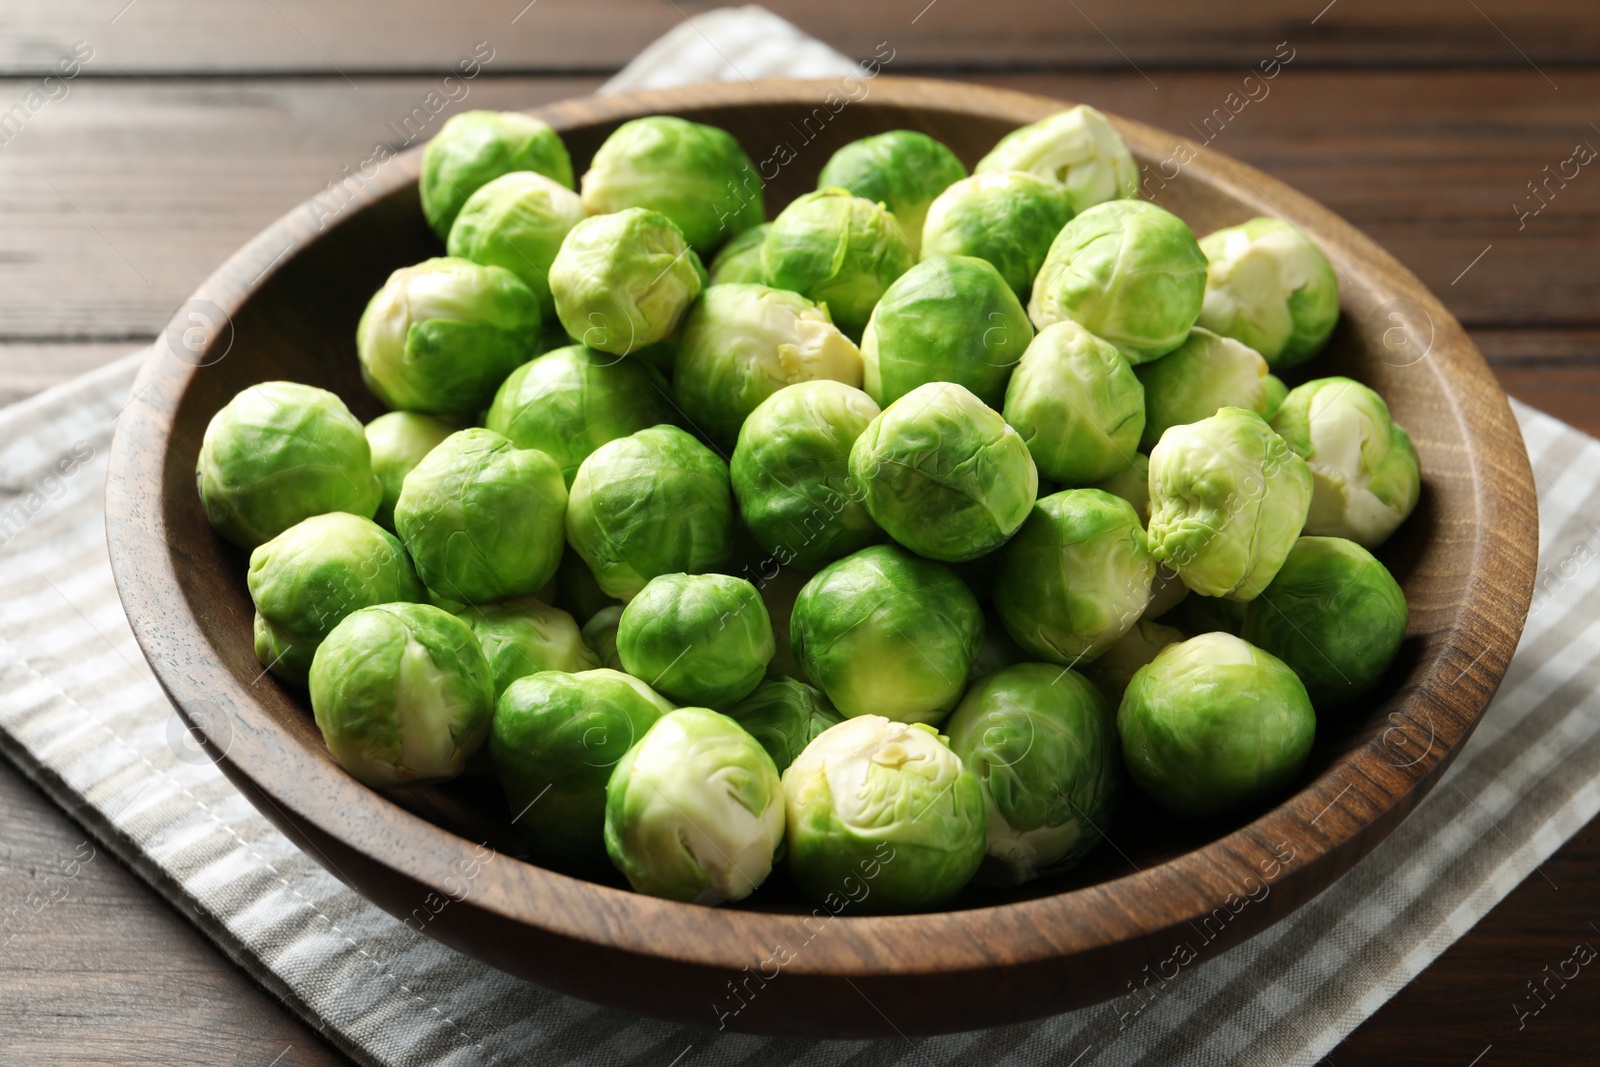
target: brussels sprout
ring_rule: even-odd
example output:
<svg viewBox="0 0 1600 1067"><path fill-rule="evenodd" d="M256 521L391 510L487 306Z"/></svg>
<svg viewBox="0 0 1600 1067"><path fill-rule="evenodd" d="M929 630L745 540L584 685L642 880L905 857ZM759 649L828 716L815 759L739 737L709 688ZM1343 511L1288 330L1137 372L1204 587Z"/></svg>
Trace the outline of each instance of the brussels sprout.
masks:
<svg viewBox="0 0 1600 1067"><path fill-rule="evenodd" d="M827 379L858 387L862 380L861 350L830 321L827 310L796 293L755 285L724 285L709 287L685 317L678 343L673 378L674 391L690 424L723 447L732 447L747 416L762 402L785 386L800 382Z"/></svg>
<svg viewBox="0 0 1600 1067"><path fill-rule="evenodd" d="M946 724L950 747L981 784L986 810L986 857L976 876L980 883L1012 887L1071 867L1101 840L1117 796L1120 772L1113 713L1102 696L1082 674L1050 664L1022 663L991 674L974 684Z"/></svg>
<svg viewBox="0 0 1600 1067"><path fill-rule="evenodd" d="M594 653L604 667L620 672L624 671L617 648L617 637L622 613L624 609L622 605L614 605L600 610L585 623L581 631L582 640Z"/></svg>
<svg viewBox="0 0 1600 1067"><path fill-rule="evenodd" d="M1325 257L1299 230L1283 220L1263 217L1210 234L1199 243L1209 262L1205 294L1199 324L1220 334L1237 339L1260 353L1272 368L1288 368L1311 358L1325 345L1339 318L1338 277Z"/></svg>
<svg viewBox="0 0 1600 1067"><path fill-rule="evenodd" d="M1155 568L1137 513L1127 501L1096 489L1071 489L1040 499L1016 536L1000 553L993 594L995 608L1009 633L1025 651L1050 662L1072 666L1092 661L1134 625L1149 604Z"/></svg>
<svg viewBox="0 0 1600 1067"><path fill-rule="evenodd" d="M835 725L818 736L783 774L787 824L788 867L803 895L836 911L850 905L857 913L903 912L937 907L964 887L979 867L985 852L985 804L980 784L931 725L899 723L878 715L866 715Z"/></svg>
<svg viewBox="0 0 1600 1067"><path fill-rule="evenodd" d="M1151 516L1148 525L1150 549L1156 561L1170 565L1194 593L1243 601L1254 599L1272 578L1303 528L1312 497L1312 478L1305 464L1257 413L1226 406L1208 419L1168 429L1150 455Z"/></svg>
<svg viewBox="0 0 1600 1067"><path fill-rule="evenodd" d="M617 635L617 650L626 670L679 704L720 708L747 696L760 682L775 651L772 625L756 587L741 578L718 574L667 574L654 577L622 612Z"/></svg>
<svg viewBox="0 0 1600 1067"><path fill-rule="evenodd" d="M485 427L508 438L517 448L541 450L557 462L569 488L581 462L598 447L610 441L670 420L673 410L666 384L645 365L631 358L624 359L578 345L570 345L539 356L510 373L496 393L485 420Z"/></svg>
<svg viewBox="0 0 1600 1067"><path fill-rule="evenodd" d="M627 601L640 592L651 578L666 573L700 573L723 566L731 559L733 539L733 505L727 465L712 451L676 426L652 427L603 445L582 462L571 488L566 520L567 541L589 566L604 594Z"/></svg>
<svg viewBox="0 0 1600 1067"><path fill-rule="evenodd" d="M793 677L778 675L764 680L747 696L727 709L726 714L734 719L766 749L780 773L791 765L808 744L824 731L844 720L819 690Z"/></svg>
<svg viewBox="0 0 1600 1067"><path fill-rule="evenodd" d="M457 429L449 422L435 417L407 411L396 411L380 416L367 424L364 431L369 447L373 472L377 475L382 489L382 498L374 520L386 528L393 529L393 511L405 476L435 447Z"/></svg>
<svg viewBox="0 0 1600 1067"><path fill-rule="evenodd" d="M1170 426L1201 421L1227 405L1265 414L1268 403L1266 384L1267 365L1258 353L1237 341L1196 326L1182 345L1164 358L1137 367L1145 398L1145 421L1139 447L1149 450Z"/></svg>
<svg viewBox="0 0 1600 1067"><path fill-rule="evenodd" d="M592 216L572 227L550 267L549 282L558 317L567 333L588 347L623 356L666 339L675 331L684 313L704 287L704 268L676 225L663 214L641 208L632 208L613 214Z"/></svg>
<svg viewBox="0 0 1600 1067"><path fill-rule="evenodd" d="M1142 524L1147 525L1150 513L1149 472L1149 459L1144 453L1135 452L1130 455L1130 463L1115 473L1100 480L1090 487L1099 489L1128 501L1134 508Z"/></svg>
<svg viewBox="0 0 1600 1067"><path fill-rule="evenodd" d="M531 597L520 597L481 607L473 607L461 613L477 638L490 666L497 700L515 680L541 672L575 673L601 667L600 658L583 642L578 625L568 613Z"/></svg>
<svg viewBox="0 0 1600 1067"><path fill-rule="evenodd" d="M371 519L383 497L382 485L372 469L370 450L361 425L336 395L323 390L291 382L269 382L244 388L210 420L204 435L196 469L198 491L209 522L228 540L248 551L273 538L306 518L338 510Z"/></svg>
<svg viewBox="0 0 1600 1067"><path fill-rule="evenodd" d="M456 776L488 735L494 704L491 670L471 630L461 619L428 604L392 603L362 608L345 617L317 647L308 678L314 717L331 754L355 779L375 788L446 780Z"/></svg>
<svg viewBox="0 0 1600 1067"><path fill-rule="evenodd" d="M1370 690L1384 674L1397 653L1408 623L1408 607L1401 588L1383 564L1357 543L1337 537L1301 537L1263 594L1247 606L1241 636L1255 646L1282 659L1304 682L1313 704L1318 712L1340 709Z"/></svg>
<svg viewBox="0 0 1600 1067"><path fill-rule="evenodd" d="M813 568L883 539L883 535L850 482L848 464L852 444L880 412L867 394L836 381L820 380L785 387L761 403L743 424L729 465L740 514L754 539L780 564Z"/></svg>
<svg viewBox="0 0 1600 1067"><path fill-rule="evenodd" d="M518 678L501 695L495 707L488 750L518 831L539 858L584 868L603 867L606 862L604 832L607 782L620 759L673 706L637 679L607 668L574 672L544 671Z"/></svg>
<svg viewBox="0 0 1600 1067"><path fill-rule="evenodd" d="M1038 329L1068 318L1116 346L1134 364L1156 359L1177 348L1186 339L1198 316L1204 295L1206 260L1186 223L1150 202L1121 199L1092 208L1071 220L1058 234L1037 277L1027 310Z"/></svg>
<svg viewBox="0 0 1600 1067"><path fill-rule="evenodd" d="M937 256L917 264L890 285L875 308L863 335L864 389L877 403L886 406L921 385L943 381L965 386L992 408L1000 409L1011 373L1035 333L1021 304L995 268L985 260L961 256Z"/></svg>
<svg viewBox="0 0 1600 1067"><path fill-rule="evenodd" d="M619 602L604 593L588 566L576 552L564 552L556 573L554 603L581 622L586 622L600 611Z"/></svg>
<svg viewBox="0 0 1600 1067"><path fill-rule="evenodd" d="M1184 641L1186 635L1176 627L1142 617L1124 635L1111 645L1083 672L1114 708L1119 704L1134 674L1168 645Z"/></svg>
<svg viewBox="0 0 1600 1067"><path fill-rule="evenodd" d="M850 475L872 518L898 542L925 557L947 561L970 560L998 548L1019 528L1033 504L1038 486L1037 470L1022 438L1001 416L960 385L936 382L916 388L887 407L856 440L850 455Z"/></svg>
<svg viewBox="0 0 1600 1067"><path fill-rule="evenodd" d="M1005 392L1004 417L1020 433L1043 476L1074 487L1114 476L1132 464L1145 422L1145 391L1129 362L1116 348L1069 319L1043 328L1027 348Z"/></svg>
<svg viewBox="0 0 1600 1067"><path fill-rule="evenodd" d="M719 251L708 268L709 277L708 285L731 284L765 284L765 276L762 267L762 249L771 224L764 223L747 229L730 239Z"/></svg>
<svg viewBox="0 0 1600 1067"><path fill-rule="evenodd" d="M670 378L676 358L677 345L671 340L665 340L636 349L629 354L629 358L643 364L666 380Z"/></svg>
<svg viewBox="0 0 1600 1067"><path fill-rule="evenodd" d="M394 272L367 305L357 328L357 347L363 379L371 391L389 408L447 415L474 415L484 409L507 374L532 357L541 322L537 297L515 275L505 269L452 258L436 258Z"/></svg>
<svg viewBox="0 0 1600 1067"><path fill-rule="evenodd" d="M733 136L721 129L662 114L628 121L611 134L597 152L582 182L583 204L591 216L633 208L648 208L670 218L681 230L688 243L704 256L729 237L764 221L763 185L747 155Z"/></svg>
<svg viewBox="0 0 1600 1067"><path fill-rule="evenodd" d="M563 549L563 524L568 495L555 461L542 452L517 448L501 434L474 427L451 435L406 476L395 512L395 525L427 587L453 600L474 604L533 592L554 577Z"/></svg>
<svg viewBox="0 0 1600 1067"><path fill-rule="evenodd" d="M1266 398L1266 409L1261 414L1270 422L1276 415L1287 395L1288 387L1283 381L1274 375L1268 374L1263 381L1263 385Z"/></svg>
<svg viewBox="0 0 1600 1067"><path fill-rule="evenodd" d="M790 627L794 651L807 677L825 692L835 707L846 716L876 714L907 722L933 722L942 718L959 700L983 640L983 613L971 591L947 568L891 545L878 545L840 559L820 570L805 586L795 604Z"/></svg>
<svg viewBox="0 0 1600 1067"><path fill-rule="evenodd" d="M1070 194L1072 210L1078 213L1108 200L1136 197L1139 185L1138 168L1124 142L1103 114L1086 105L1079 105L1007 134L974 168L977 174L1008 171L1026 171L1062 184Z"/></svg>
<svg viewBox="0 0 1600 1067"><path fill-rule="evenodd" d="M951 185L929 206L923 227L921 250L925 257L944 255L977 257L993 264L1020 300L1027 300L1054 237L1074 215L1071 193L1059 183L1024 171L999 171L974 175Z"/></svg>
<svg viewBox="0 0 1600 1067"><path fill-rule="evenodd" d="M854 141L835 152L819 174L818 188L842 187L853 195L882 205L892 214L913 250L919 250L925 217L936 197L953 183L968 176L965 168L949 148L921 131L897 130Z"/></svg>
<svg viewBox="0 0 1600 1067"><path fill-rule="evenodd" d="M469 196L450 229L447 244L448 255L510 270L527 286L539 302L542 322L555 321L555 308L548 281L549 270L567 233L586 216L581 198L570 188L530 170L501 175Z"/></svg>
<svg viewBox="0 0 1600 1067"><path fill-rule="evenodd" d="M394 602L424 602L426 593L401 542L370 520L339 511L305 519L252 551L247 582L256 610L256 652L262 663L280 678L304 686L316 647L343 618L362 607Z"/></svg>
<svg viewBox="0 0 1600 1067"><path fill-rule="evenodd" d="M522 113L475 110L452 116L424 149L419 184L423 211L430 226L442 241L447 238L459 212L473 193L497 177L513 172L534 171L571 190L574 185L574 173L566 148L557 133L545 122Z"/></svg>
<svg viewBox="0 0 1600 1067"><path fill-rule="evenodd" d="M637 892L706 905L743 899L765 880L784 837L784 791L770 755L730 717L704 708L683 708L666 714L623 756L607 783L604 831L606 851Z"/></svg>
<svg viewBox="0 0 1600 1067"><path fill-rule="evenodd" d="M810 299L827 305L834 322L853 337L859 336L886 287L916 263L916 254L889 212L877 204L832 187L801 196L784 209L769 230L763 246L762 271L770 286L798 292Z"/></svg>
<svg viewBox="0 0 1600 1067"><path fill-rule="evenodd" d="M1207 633L1167 647L1133 675L1116 716L1125 764L1136 785L1164 806L1181 815L1209 816L1279 793L1294 779L1311 749L1317 722L1304 686L1294 672L1279 659L1230 634Z"/></svg>
<svg viewBox="0 0 1600 1067"><path fill-rule="evenodd" d="M1386 403L1375 391L1348 378L1336 377L1310 381L1292 390L1274 416L1272 426L1309 466L1313 482L1312 502L1304 527L1307 534L1346 537L1369 549L1382 545L1413 511L1420 496L1420 473L1416 451L1407 432L1392 420Z"/></svg>

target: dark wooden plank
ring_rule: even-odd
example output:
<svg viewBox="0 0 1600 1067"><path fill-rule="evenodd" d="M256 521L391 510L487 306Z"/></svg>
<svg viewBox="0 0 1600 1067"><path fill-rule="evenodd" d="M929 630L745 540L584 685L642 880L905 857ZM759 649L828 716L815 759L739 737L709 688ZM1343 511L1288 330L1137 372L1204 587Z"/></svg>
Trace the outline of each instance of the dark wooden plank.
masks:
<svg viewBox="0 0 1600 1067"><path fill-rule="evenodd" d="M1249 67L1286 38L1305 48L1309 63L1368 67L1387 64L1477 64L1523 68L1587 62L1600 58L1600 14L1589 0L1479 0L1474 4L1418 0L1238 0L1224 10L1183 0L1075 0L996 0L981 4L952 0L890 0L866 5L852 0L768 0L767 7L854 57L870 56L879 42L890 41L904 64L924 69L939 67L1093 66L1110 70L1173 67ZM189 0L12 0L0 9L0 71L43 71L81 40L94 45L91 72L292 72L339 77L367 72L445 69L483 40L492 45L501 70L591 70L616 68L689 15L717 5L706 0L611 0L461 0L448 4L414 0L327 3L322 0L277 0L273 3L218 4Z"/></svg>
<svg viewBox="0 0 1600 1067"><path fill-rule="evenodd" d="M187 1065L250 1064L283 1067L320 1067L348 1062L223 957L216 948L33 787L8 761L0 763L0 956L0 1063L118 1067L136 1062Z"/></svg>
<svg viewBox="0 0 1600 1067"><path fill-rule="evenodd" d="M1266 96L1220 126L1204 122L1242 83L1236 73L1159 73L1156 91L1136 73L987 76L984 81L1098 105L1177 132L1216 130L1212 147L1258 166L1327 204L1396 254L1468 325L1594 325L1599 319L1592 296L1600 284L1600 178L1589 165L1537 215L1520 223L1512 203L1584 139L1600 148L1600 135L1588 126L1587 104L1600 96L1600 69L1563 72L1563 91L1554 93L1532 72L1361 73L1302 70L1292 64L1271 83ZM337 80L85 83L43 111L0 153L0 339L149 338L205 276L244 240L369 156L376 142L400 143L395 126L437 86L434 78L367 78L359 91ZM597 79L519 78L475 81L459 107L527 107L589 91ZM0 99L23 83L0 81Z"/></svg>
<svg viewBox="0 0 1600 1067"><path fill-rule="evenodd" d="M1600 1062L1600 975L1595 962L1580 968L1569 962L1577 945L1587 945L1590 956L1600 950L1600 887L1600 820L1592 821L1540 868L1544 876L1531 875L1468 933L1351 1035L1323 1062L1332 1067L1405 1063L1417 1067L1505 1067L1563 1067ZM1532 982L1548 1006L1522 1019L1515 1009L1530 1013L1540 1005L1527 985ZM1563 983L1556 972L1578 975Z"/></svg>

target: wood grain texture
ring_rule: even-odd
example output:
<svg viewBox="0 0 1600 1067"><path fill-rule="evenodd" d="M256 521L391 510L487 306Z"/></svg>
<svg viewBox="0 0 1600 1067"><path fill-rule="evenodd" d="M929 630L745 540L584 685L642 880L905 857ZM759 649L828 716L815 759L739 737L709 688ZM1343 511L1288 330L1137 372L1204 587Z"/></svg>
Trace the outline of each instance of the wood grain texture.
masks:
<svg viewBox="0 0 1600 1067"><path fill-rule="evenodd" d="M1411 632L1389 689L1348 732L1321 738L1295 798L1233 821L1176 829L1129 806L1109 832L1116 845L1072 877L1008 895L970 892L944 913L886 918L840 917L835 936L818 937L783 970L784 995L756 999L732 1022L737 1028L825 1036L925 1033L1026 1019L1101 999L1168 954L1190 924L1271 871L1271 895L1225 927L1215 945L1232 944L1304 903L1373 847L1436 781L1499 683L1526 614L1536 545L1531 476L1503 395L1459 326L1410 274L1349 226L1291 189L1213 152L1198 157L1159 197L1201 232L1273 210L1292 219L1325 249L1341 274L1345 319L1318 373L1352 372L1379 388L1415 439L1424 464L1425 505L1383 553L1411 602ZM138 400L120 422L108 492L108 527L117 579L137 635L163 685L192 719L229 715L234 740L223 768L266 813L384 907L404 913L474 857L474 842L417 816L419 810L448 825L460 790L413 790L393 803L354 783L331 762L298 697L257 678L240 558L209 531L192 490L193 462L206 421L242 386L284 376L335 389L363 416L377 408L360 387L350 338L361 307L387 271L433 250L411 183L417 158L409 154L368 184L355 207L319 231L310 211L293 212L245 247L202 287L201 295L229 311L237 334L229 357L201 370L167 357L147 363ZM742 909L700 909L619 891L507 858L483 868L471 892L432 924L440 938L503 968L599 1002L703 1024L713 1023L727 981L796 935L795 909L779 892ZM768 187L773 208L810 186L831 148L867 133L903 126L928 130L971 163L1005 130L1060 107L1050 100L945 83L879 78L868 100L838 111ZM824 99L825 84L771 83L754 86L711 86L555 105L542 113L563 132L580 168L610 129L632 115L664 110L727 127L761 161ZM1382 342L1386 307L1401 299L1431 324L1427 358L1401 361ZM1126 122L1121 127L1137 157L1154 162L1171 150L1172 136ZM474 839L503 837L504 818L479 817L457 827ZM1395 723L1415 747L1395 747Z"/></svg>
<svg viewBox="0 0 1600 1067"><path fill-rule="evenodd" d="M1242 73L1170 72L1154 75L1159 92L1134 73L983 76L995 86L1083 101L1189 137L1212 130L1213 148L1258 167L1332 208L1412 269L1466 326L1590 327L1600 324L1593 295L1600 287L1600 161L1587 167L1537 215L1520 223L1512 203L1570 154L1579 139L1600 145L1588 104L1600 96L1600 70L1566 71L1556 93L1531 71L1357 72L1297 70L1298 58L1270 83L1270 92L1219 127L1205 121L1241 84ZM150 338L220 261L252 235L320 190L361 163L377 143L400 144L394 128L438 84L435 78L362 78L359 92L339 80L79 83L65 100L47 107L0 153L0 339ZM589 92L600 79L516 78L476 81L459 107L523 108ZM1456 280L1490 243L1493 249Z"/></svg>
<svg viewBox="0 0 1600 1067"><path fill-rule="evenodd" d="M869 56L880 41L892 41L909 69L1067 65L1108 69L1251 66L1279 40L1305 41L1313 63L1368 67L1378 64L1552 66L1600 60L1600 15L1588 0L1476 0L1476 5L1435 0L1237 0L1224 6L1157 0L1131 4L1114 0L993 0L978 6L958 0L888 0L867 4L838 0L768 0L765 6L852 56ZM446 5L423 0L395 0L376 10L371 5L303 0L205 5L179 0L11 0L0 9L0 71L44 71L78 41L90 41L97 51L90 72L298 72L340 78L368 71L443 70L480 40L492 43L501 69L580 70L615 69L688 16L718 5L707 0L616 0L603 4L573 0L460 0Z"/></svg>
<svg viewBox="0 0 1600 1067"><path fill-rule="evenodd" d="M317 1067L348 1062L242 973L221 959L214 946L168 906L151 907L152 892L8 764L0 761L0 1008L0 1064L34 1067L120 1067L129 1063L238 1064Z"/></svg>

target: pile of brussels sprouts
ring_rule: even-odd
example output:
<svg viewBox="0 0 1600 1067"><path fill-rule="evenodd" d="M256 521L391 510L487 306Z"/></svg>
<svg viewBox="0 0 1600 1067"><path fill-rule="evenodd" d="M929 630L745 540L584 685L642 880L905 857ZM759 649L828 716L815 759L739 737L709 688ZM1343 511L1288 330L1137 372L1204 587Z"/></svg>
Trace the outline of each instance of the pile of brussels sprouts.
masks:
<svg viewBox="0 0 1600 1067"><path fill-rule="evenodd" d="M1278 379L1322 349L1340 315L1336 275L1320 251L1289 223L1262 217L1196 239L1182 219L1136 196L1136 167L1120 136L1099 112L1079 106L1007 135L969 174L950 149L922 133L898 130L845 145L822 168L819 186L766 221L761 179L729 133L674 117L644 117L616 128L577 185L565 145L548 125L525 115L472 111L449 120L422 158L421 206L449 255L395 271L368 304L354 339L364 381L390 411L363 427L331 392L284 381L247 387L210 421L198 462L199 495L216 530L247 551L259 660L285 684L305 687L330 753L351 775L377 789L491 773L534 860L581 873L617 867L637 891L708 905L747 897L781 861L802 894L876 913L935 908L970 882L1011 886L1070 867L1102 839L1125 780L1182 817L1247 812L1293 784L1319 727L1357 709L1394 659L1408 620L1402 590L1373 554L1417 505L1420 478L1413 444L1375 392L1350 378Z"/></svg>

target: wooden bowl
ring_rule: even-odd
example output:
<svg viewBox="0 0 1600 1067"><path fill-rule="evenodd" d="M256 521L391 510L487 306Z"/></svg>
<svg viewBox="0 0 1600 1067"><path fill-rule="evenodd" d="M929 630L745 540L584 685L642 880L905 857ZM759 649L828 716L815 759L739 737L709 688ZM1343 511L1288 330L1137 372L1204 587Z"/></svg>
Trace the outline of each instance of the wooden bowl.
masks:
<svg viewBox="0 0 1600 1067"><path fill-rule="evenodd" d="M1423 504L1382 553L1410 600L1410 627L1400 658L1376 696L1341 722L1325 723L1297 793L1276 806L1218 822L1180 826L1135 797L1122 806L1103 846L1069 875L1008 892L969 889L944 912L864 918L805 906L779 872L745 905L714 909L659 900L519 861L503 800L483 781L381 795L348 778L327 754L303 696L264 676L254 654L244 557L210 530L195 493L195 462L206 422L243 386L280 378L333 389L365 420L381 410L360 382L353 342L358 315L391 270L443 251L423 221L415 185L420 155L413 149L349 187L348 204L326 193L282 218L227 262L176 317L141 374L113 446L107 496L109 545L120 593L139 641L171 699L220 756L223 770L272 822L353 888L438 939L510 973L600 1003L688 1023L808 1037L880 1037L956 1031L1026 1020L1124 994L1152 974L1206 960L1306 903L1375 847L1426 794L1466 740L1500 682L1524 624L1536 566L1537 516L1529 463L1505 397L1460 326L1406 269L1335 215L1267 176L1193 143L1135 123L1115 121L1146 173L1145 193L1187 220L1199 235L1264 213L1290 219L1325 251L1341 276L1343 322L1310 374L1350 373L1377 388L1415 440L1423 468ZM1059 101L945 82L886 78L722 84L559 103L536 112L563 133L579 172L612 129L635 116L665 112L721 126L738 136L767 179L769 212L810 188L831 151L855 138L896 128L922 129L950 146L970 167L1006 132L1067 106Z"/></svg>

